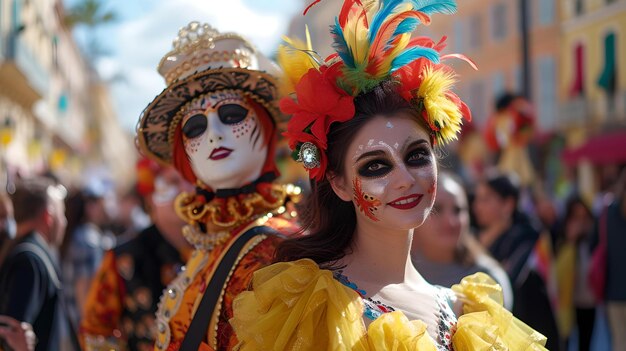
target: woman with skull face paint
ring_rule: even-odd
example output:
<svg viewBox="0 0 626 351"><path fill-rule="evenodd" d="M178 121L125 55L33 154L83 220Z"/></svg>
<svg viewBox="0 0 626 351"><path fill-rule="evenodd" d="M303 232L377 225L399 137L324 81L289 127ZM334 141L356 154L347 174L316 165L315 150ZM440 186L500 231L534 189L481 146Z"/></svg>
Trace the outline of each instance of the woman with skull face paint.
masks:
<svg viewBox="0 0 626 351"><path fill-rule="evenodd" d="M192 22L179 31L172 50L160 61L159 70L169 86L144 110L138 129L139 146L146 155L162 163L171 164L196 187L195 191L179 194L174 205L177 214L187 222L181 233L195 248L184 268L164 291L157 310L155 350L229 350L237 343L228 320L232 317L231 303L234 297L248 287L252 272L272 262L275 247L282 240L280 235L297 231L284 206L286 199L297 195L300 189L273 183L278 174L274 159L277 124L282 116L277 107L277 89L274 76L280 71L269 60L259 55L250 43L235 33L220 33L207 24Z"/></svg>
<svg viewBox="0 0 626 351"><path fill-rule="evenodd" d="M313 192L302 212L305 235L284 241L277 250L277 263L255 272L251 289L235 298L231 323L240 342L239 350L465 350L494 348L516 350L544 350L545 338L515 318L503 307L501 288L484 273L475 273L450 289L430 285L411 263L410 252L413 229L422 225L432 208L436 193L437 169L433 148L455 138L464 117L471 118L468 108L450 89L455 80L451 68L439 62L449 56L438 54L444 45L423 37L411 39L411 33L419 23L427 23L434 12L452 13L456 7L453 1L368 1L346 0L331 29L336 53L324 60L317 58L310 46L289 39L279 55L279 60L294 84L296 101L286 98L281 101L281 111L292 115L285 134L297 160L309 170Z"/></svg>

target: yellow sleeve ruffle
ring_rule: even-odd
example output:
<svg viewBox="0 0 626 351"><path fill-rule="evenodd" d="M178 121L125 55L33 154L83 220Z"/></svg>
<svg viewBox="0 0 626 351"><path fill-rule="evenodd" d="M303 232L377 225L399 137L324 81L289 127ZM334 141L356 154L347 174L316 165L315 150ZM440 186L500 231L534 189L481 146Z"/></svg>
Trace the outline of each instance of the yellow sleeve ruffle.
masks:
<svg viewBox="0 0 626 351"><path fill-rule="evenodd" d="M362 321L363 305L357 293L336 281L330 271L319 269L316 263L308 259L303 259L298 261L273 264L255 272L253 278L253 290L242 293L233 301L233 317L230 321L238 337L240 350L367 350L367 342L365 338L365 328Z"/></svg>
<svg viewBox="0 0 626 351"><path fill-rule="evenodd" d="M230 321L239 341L239 350L303 350L400 351L436 351L435 345L426 330L426 325L420 321L409 321L403 313L398 311L385 314L371 323L366 333L363 318L364 305L359 295L333 278L332 272L320 269L313 260L303 259L298 261L275 264L255 272L253 278L253 290L242 293L233 302L233 317Z"/></svg>
<svg viewBox="0 0 626 351"><path fill-rule="evenodd" d="M477 273L463 279L461 283L453 286L452 290L458 294L463 303L463 314L458 320L457 329L452 338L455 351L474 350L545 350L546 338L515 317L502 306L503 301L501 288L494 280L484 273Z"/></svg>

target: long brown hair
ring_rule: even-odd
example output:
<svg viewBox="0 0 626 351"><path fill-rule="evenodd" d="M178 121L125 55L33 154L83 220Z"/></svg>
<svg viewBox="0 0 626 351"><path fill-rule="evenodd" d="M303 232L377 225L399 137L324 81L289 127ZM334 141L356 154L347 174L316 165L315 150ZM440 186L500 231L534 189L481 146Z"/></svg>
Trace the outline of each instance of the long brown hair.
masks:
<svg viewBox="0 0 626 351"><path fill-rule="evenodd" d="M276 250L275 261L289 261L304 258L310 258L324 268L334 268L336 262L350 252L356 225L356 215L354 205L349 201L343 201L335 194L328 180L328 176L343 174L345 169L345 154L354 138L361 128L374 117L382 116L388 117L403 113L410 115L425 131L430 131L426 123L412 106L397 93L397 83L386 81L369 92L355 98L355 117L346 122L333 124L328 134L328 147L326 153L328 161L325 179L319 182L311 180L311 195L307 198L299 209L300 219L302 226L301 232L306 234L282 242Z"/></svg>

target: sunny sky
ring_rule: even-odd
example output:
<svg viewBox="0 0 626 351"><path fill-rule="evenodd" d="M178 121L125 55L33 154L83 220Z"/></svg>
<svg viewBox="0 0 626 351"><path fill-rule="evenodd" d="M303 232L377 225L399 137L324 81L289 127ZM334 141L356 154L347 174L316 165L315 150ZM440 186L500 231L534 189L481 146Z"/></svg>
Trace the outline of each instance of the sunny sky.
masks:
<svg viewBox="0 0 626 351"><path fill-rule="evenodd" d="M221 31L235 31L250 39L264 54L270 55L274 52L292 17L302 11L305 1L295 0L109 0L104 2L105 8L116 12L119 18L115 23L101 28L98 32L101 44L110 54L99 59L96 66L102 77L107 80L117 76L123 77L113 81L111 85L112 96L120 122L125 129L133 131L141 112L165 87L164 79L156 72L157 63L171 48L171 44L179 29L194 20L208 23ZM69 5L81 0L71 0L66 2Z"/></svg>

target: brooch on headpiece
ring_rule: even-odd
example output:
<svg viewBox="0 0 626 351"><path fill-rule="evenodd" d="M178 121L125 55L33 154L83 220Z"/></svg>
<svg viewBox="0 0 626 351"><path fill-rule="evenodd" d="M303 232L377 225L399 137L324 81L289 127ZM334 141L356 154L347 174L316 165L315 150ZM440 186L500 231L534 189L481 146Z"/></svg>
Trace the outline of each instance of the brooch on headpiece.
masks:
<svg viewBox="0 0 626 351"><path fill-rule="evenodd" d="M392 80L398 82L398 91L422 116L430 128L435 143L444 144L455 139L464 118L471 121L471 114L467 106L451 89L455 82L455 75L451 68L440 62L448 58L460 58L476 68L470 60L460 54L440 55L441 50L445 47L445 36L438 44L426 37L411 38L411 34L420 23L430 24L430 15L437 13L451 14L457 10L455 0L345 0L342 9L331 28L335 52L323 61L313 49L307 28L306 43L293 39L285 38L285 43L279 48L278 61L285 74L282 88L284 93L293 93L294 99L286 97L281 100L280 106L283 113L292 115L284 134L288 140L294 160L303 163L311 178L320 181L325 177L327 137L332 123L348 121L355 116L354 98L371 90L385 80ZM305 14L314 5L322 0L317 0L305 10Z"/></svg>

